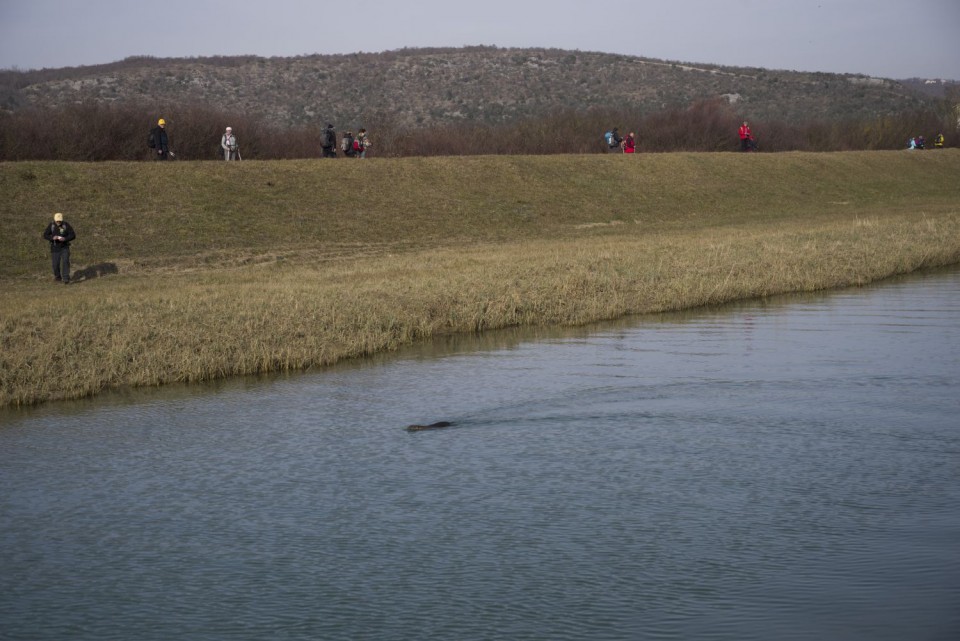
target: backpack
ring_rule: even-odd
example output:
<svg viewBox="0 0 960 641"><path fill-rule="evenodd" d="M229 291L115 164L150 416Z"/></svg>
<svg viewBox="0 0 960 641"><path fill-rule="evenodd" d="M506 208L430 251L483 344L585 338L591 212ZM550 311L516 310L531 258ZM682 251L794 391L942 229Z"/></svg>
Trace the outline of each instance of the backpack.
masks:
<svg viewBox="0 0 960 641"><path fill-rule="evenodd" d="M157 145L155 131L151 130L148 136L148 148L155 149Z"/></svg>
<svg viewBox="0 0 960 641"><path fill-rule="evenodd" d="M341 145L341 151L347 153L351 153L354 149L354 141L353 137L347 136L342 139Z"/></svg>
<svg viewBox="0 0 960 641"><path fill-rule="evenodd" d="M604 138L608 146L613 147L616 145L612 131L608 131L604 133Z"/></svg>
<svg viewBox="0 0 960 641"><path fill-rule="evenodd" d="M325 129L323 133L321 145L322 147L327 148L334 146L335 143L332 139L332 131L329 129Z"/></svg>

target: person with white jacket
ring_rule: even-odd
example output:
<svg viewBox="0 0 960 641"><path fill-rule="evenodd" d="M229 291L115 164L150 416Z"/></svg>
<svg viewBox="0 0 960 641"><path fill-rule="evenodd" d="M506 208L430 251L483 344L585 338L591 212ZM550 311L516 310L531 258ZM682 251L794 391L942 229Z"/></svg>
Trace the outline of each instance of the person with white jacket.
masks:
<svg viewBox="0 0 960 641"><path fill-rule="evenodd" d="M239 155L237 138L233 133L232 128L227 126L221 140L221 147L223 151L224 160L230 161L231 160L239 160Z"/></svg>

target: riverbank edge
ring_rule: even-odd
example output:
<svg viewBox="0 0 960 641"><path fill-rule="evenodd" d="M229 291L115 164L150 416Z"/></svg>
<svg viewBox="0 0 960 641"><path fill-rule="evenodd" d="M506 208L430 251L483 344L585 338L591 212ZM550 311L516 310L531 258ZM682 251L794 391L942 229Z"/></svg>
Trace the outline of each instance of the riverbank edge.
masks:
<svg viewBox="0 0 960 641"><path fill-rule="evenodd" d="M446 334L487 331L514 326L575 326L631 315L681 310L782 294L863 285L918 270L960 264L960 213L904 219L898 215L862 221L843 220L808 228L800 221L762 229L701 230L694 234L665 234L649 239L603 238L580 241L549 241L467 249L446 249L374 259L359 259L319 269L281 265L252 267L220 274L180 274L153 286L146 277L102 278L83 286L59 287L70 292L67 298L48 299L31 286L13 297L18 311L5 319L5 343L19 339L20 349L4 351L4 374L2 406L15 407L93 396L105 390L213 380L244 375L319 369L345 360L367 357ZM52 349L48 338L60 337Z"/></svg>

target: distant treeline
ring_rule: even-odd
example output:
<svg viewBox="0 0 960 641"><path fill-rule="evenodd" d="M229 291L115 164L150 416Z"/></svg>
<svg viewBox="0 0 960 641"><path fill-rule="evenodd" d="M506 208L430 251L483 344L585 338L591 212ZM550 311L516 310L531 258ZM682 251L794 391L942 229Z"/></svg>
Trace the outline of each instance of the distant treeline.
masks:
<svg viewBox="0 0 960 641"><path fill-rule="evenodd" d="M493 125L468 123L415 130L399 126L387 117L378 122L335 123L338 135L366 127L373 145L369 156L394 157L451 155L596 153L606 151L601 141L603 132L616 126L624 137L630 131L637 133L638 152L703 151L733 151L739 149L738 128L743 120L748 120L762 151L826 151L903 149L909 138L922 135L931 143L937 132L945 134L947 147L958 145L957 107L946 100L934 107L875 119L804 123L754 120L722 98L644 115L616 109L560 110L540 118ZM320 135L325 123L296 128L281 128L268 124L267 118L203 105L158 107L141 105L89 103L56 108L0 112L0 161L35 160L101 161L114 160L145 160L153 157L147 146L147 134L161 116L166 119L171 150L182 160L213 160L221 158L219 142L225 127L230 125L238 138L243 159L284 159L320 157Z"/></svg>

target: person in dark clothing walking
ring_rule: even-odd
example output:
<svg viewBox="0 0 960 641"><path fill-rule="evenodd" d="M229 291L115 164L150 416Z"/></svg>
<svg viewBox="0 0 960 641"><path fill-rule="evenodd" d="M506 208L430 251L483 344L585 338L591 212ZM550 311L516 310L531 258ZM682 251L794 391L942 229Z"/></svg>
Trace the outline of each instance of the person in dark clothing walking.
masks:
<svg viewBox="0 0 960 641"><path fill-rule="evenodd" d="M623 149L623 139L620 135L618 130L615 126L606 137L606 141L608 146L607 153L622 153Z"/></svg>
<svg viewBox="0 0 960 641"><path fill-rule="evenodd" d="M354 144L355 139L351 131L347 131L344 135L341 142L341 150L346 157L355 157L356 151Z"/></svg>
<svg viewBox="0 0 960 641"><path fill-rule="evenodd" d="M337 136L333 124L328 124L321 136L321 140L322 158L336 158L337 156L336 152Z"/></svg>
<svg viewBox="0 0 960 641"><path fill-rule="evenodd" d="M155 152L154 158L157 160L165 160L176 155L169 150L169 139L165 127L166 123L164 119L160 118L156 126L151 131L150 137L151 147Z"/></svg>
<svg viewBox="0 0 960 641"><path fill-rule="evenodd" d="M70 284L70 243L77 237L71 225L64 220L63 213L54 213L53 221L48 224L43 233L43 238L50 243L53 274L56 281Z"/></svg>

